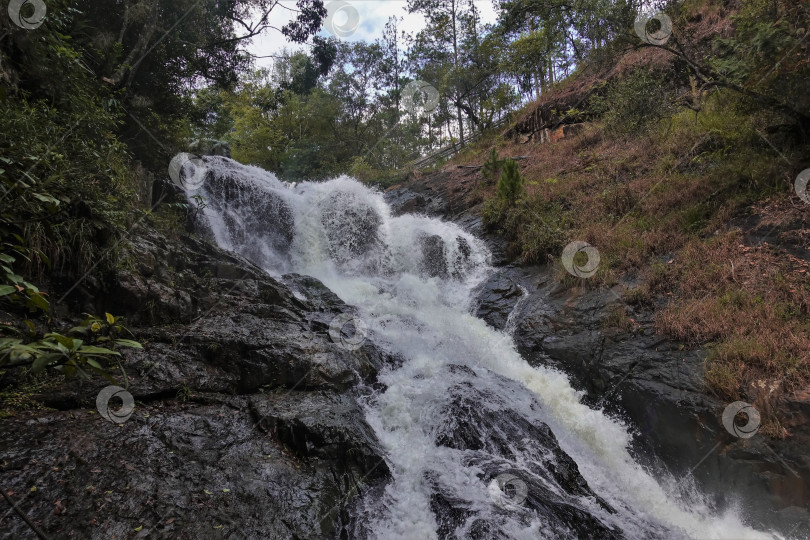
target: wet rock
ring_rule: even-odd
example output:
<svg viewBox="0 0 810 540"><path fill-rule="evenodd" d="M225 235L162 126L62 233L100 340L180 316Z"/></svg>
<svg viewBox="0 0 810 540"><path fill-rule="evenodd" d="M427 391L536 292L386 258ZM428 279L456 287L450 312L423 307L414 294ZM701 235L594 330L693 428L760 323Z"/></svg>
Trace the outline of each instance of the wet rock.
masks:
<svg viewBox="0 0 810 540"><path fill-rule="evenodd" d="M338 263L346 263L355 258L360 258L380 244L379 231L382 219L375 209L347 193L337 193L325 203L322 213L322 223L328 237L330 257Z"/></svg>
<svg viewBox="0 0 810 540"><path fill-rule="evenodd" d="M425 180L417 184L411 183L406 187L394 187L385 192L385 200L391 207L394 215L411 214L421 214L429 216L445 215L450 211L450 207L444 194L436 189L429 181Z"/></svg>
<svg viewBox="0 0 810 540"><path fill-rule="evenodd" d="M454 279L463 280L469 275L469 273L473 268L473 262L471 261L472 247L465 237L458 236L456 239L456 250L452 266L451 274Z"/></svg>
<svg viewBox="0 0 810 540"><path fill-rule="evenodd" d="M438 235L423 235L419 240L421 251L420 271L427 276L445 278L448 274L447 263L445 251L445 243L442 237Z"/></svg>
<svg viewBox="0 0 810 540"><path fill-rule="evenodd" d="M335 538L354 527L350 508L366 489L380 489L390 476L379 445L357 401L359 382L373 383L380 368L399 362L367 340L358 350L349 350L329 338L329 325L335 316L353 311L316 279L294 275L274 279L246 260L189 236L166 238L143 224L131 236L128 256L137 263L117 269L93 299L97 312L121 314L144 350L125 350L122 361L127 383L113 366L110 371L135 399L135 411L120 427L102 418L96 410L96 395L109 383L98 379L57 381L32 398L58 410L28 412L4 421L0 435L2 486L46 534L53 538ZM0 517L0 528L16 538L31 536L26 524L13 512Z"/></svg>
<svg viewBox="0 0 810 540"><path fill-rule="evenodd" d="M463 451L466 465L483 471L482 483L488 484L507 475L514 477L515 487L523 492L514 495L515 507L498 510L520 516L527 526L532 519L538 519L544 523L544 530L553 531L553 536L561 538L623 538L623 534L602 521L582 504L582 499L588 499L608 513L614 512L605 501L594 494L580 474L577 465L559 446L556 438L547 425L531 423L519 414L510 410L509 404L498 396L488 395L483 399L476 397L475 386L467 382L451 386L449 404L443 414L451 423L437 434L436 444ZM440 537L455 537L462 529L464 538L509 538L492 521L479 518L466 502L454 497L437 484L430 506L438 517ZM533 456L530 461L526 462L526 456Z"/></svg>
<svg viewBox="0 0 810 540"><path fill-rule="evenodd" d="M512 311L523 296L523 292L517 284L507 279L489 279L478 289L476 316L481 318L493 327L500 330L504 329L509 316Z"/></svg>
<svg viewBox="0 0 810 540"><path fill-rule="evenodd" d="M352 397L332 392L319 391L315 392L293 392L268 396L262 395L251 398L251 406L259 419L258 424L264 431L271 433L297 454L306 458L318 457L328 459L340 458L341 462L355 466L368 478L386 478L389 473L388 467L382 457L383 453L372 430L364 420L363 411Z"/></svg>
<svg viewBox="0 0 810 540"><path fill-rule="evenodd" d="M713 498L719 507L745 500L749 521L765 527L788 530L797 523L810 523L807 511L793 512L789 527L781 516L792 508L806 506L808 493L802 487L810 476L810 466L797 447L807 443L807 420L796 404L795 414L789 415L801 427L795 431L793 440L737 439L725 430L719 420L727 404L706 393L702 377L706 350L686 348L655 333L651 313L632 307L627 315L634 320L633 331L619 331L605 323L612 310L625 305L621 300L622 286L611 289L590 289L584 286L565 289L558 286L551 268L506 266L498 270L481 288L479 311L489 322L498 328L513 309L516 326L514 336L518 351L532 364L554 367L568 374L573 386L585 392L584 401L593 406L602 407L630 421L634 427L636 454L640 462L676 475L692 474L700 487ZM515 308L516 303L505 283L523 284L530 296Z"/></svg>
<svg viewBox="0 0 810 540"><path fill-rule="evenodd" d="M206 175L202 190L206 198L206 203L214 207L223 217L224 225L234 245L242 246L242 254L251 260L261 264L266 260L272 260L275 254L282 254L287 252L292 244L294 231L294 219L292 211L282 197L272 189L272 179L268 175L263 186L257 175L262 174L257 170L223 157L205 157L204 161L206 168Z"/></svg>
<svg viewBox="0 0 810 540"><path fill-rule="evenodd" d="M51 538L175 538L179 539L254 538L335 538L342 526L339 511L353 496L352 487L362 478L368 485L380 479L365 477L362 468L331 455L328 448L301 458L280 436L262 429L255 419L245 398L219 397L209 404L171 401L139 405L130 420L118 427L87 410L41 413L48 422L29 424L24 417L6 420L0 439L4 454L3 487L24 512ZM14 513L5 513L0 525L12 538L31 538L30 530ZM312 437L330 438L331 433L317 421L309 422ZM355 443L372 449L374 442L358 439Z"/></svg>

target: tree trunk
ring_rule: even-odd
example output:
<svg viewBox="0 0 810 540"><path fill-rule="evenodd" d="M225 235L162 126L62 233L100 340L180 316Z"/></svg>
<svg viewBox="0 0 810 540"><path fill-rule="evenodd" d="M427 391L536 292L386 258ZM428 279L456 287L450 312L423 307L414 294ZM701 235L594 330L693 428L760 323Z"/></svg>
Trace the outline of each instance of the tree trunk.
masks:
<svg viewBox="0 0 810 540"><path fill-rule="evenodd" d="M451 0L452 37L453 41L454 67L456 70L458 67L458 55L457 32L457 23L456 19L457 15L457 7L456 0ZM464 131L462 114L459 106L456 107L458 125L459 127L459 139L461 144L464 145Z"/></svg>

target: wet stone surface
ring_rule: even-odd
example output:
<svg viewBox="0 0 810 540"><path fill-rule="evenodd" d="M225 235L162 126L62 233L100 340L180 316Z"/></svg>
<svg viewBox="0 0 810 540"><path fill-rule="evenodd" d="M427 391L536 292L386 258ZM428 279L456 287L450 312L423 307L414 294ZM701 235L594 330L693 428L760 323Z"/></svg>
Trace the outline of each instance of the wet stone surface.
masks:
<svg viewBox="0 0 810 540"><path fill-rule="evenodd" d="M123 362L136 410L121 426L105 420L96 410L95 398L108 381L72 379L34 397L56 410L27 412L0 421L0 486L50 538L335 538L353 525L350 509L361 490L386 483L389 473L377 441L357 401L367 384L372 386L381 367L399 362L369 341L352 352L329 339L329 323L337 314L353 312L316 279L291 274L278 281L243 259L191 237L168 239L145 227L131 241L132 266L110 277L110 294L77 293L74 303L126 316L135 337L145 349L126 351ZM0 528L14 539L35 537L20 517L5 510L0 518Z"/></svg>

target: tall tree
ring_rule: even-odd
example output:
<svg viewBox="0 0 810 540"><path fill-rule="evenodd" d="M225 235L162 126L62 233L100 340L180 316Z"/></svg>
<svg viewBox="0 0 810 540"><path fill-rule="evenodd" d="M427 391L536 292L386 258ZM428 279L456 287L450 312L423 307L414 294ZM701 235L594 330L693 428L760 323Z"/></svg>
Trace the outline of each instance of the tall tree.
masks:
<svg viewBox="0 0 810 540"><path fill-rule="evenodd" d="M78 0L74 39L87 51L87 65L98 79L116 91L128 113L122 133L140 159L162 167L166 156L151 158L161 148L155 146L153 137L142 137L144 128L168 144L176 137L177 129L173 124L188 113L191 102L191 89L203 86L229 88L236 84L239 73L249 68L249 56L244 47L254 37L273 28L269 22L270 13L279 3L274 0L125 0L113 2ZM316 33L326 12L322 0L297 0L298 15L280 31L292 41L303 42Z"/></svg>
<svg viewBox="0 0 810 540"><path fill-rule="evenodd" d="M404 69L404 62L401 58L400 48L402 44L402 37L398 32L398 26L401 21L400 17L392 16L388 20L384 28L382 38L379 42L382 53L382 59L380 67L383 73L388 75L384 80L393 97L397 111L400 107L401 95L401 81Z"/></svg>
<svg viewBox="0 0 810 540"><path fill-rule="evenodd" d="M471 11L473 7L473 0L409 0L407 10L411 13L421 13L425 18L428 26L417 34L417 42L420 49L425 52L430 51L430 56L437 57L445 56L449 59L453 70L460 68L464 60L463 52L460 48L462 41L467 34L475 31L476 16ZM447 79L439 90L444 90L450 92L450 98L455 103L456 117L460 141L464 143L464 126L461 105L457 102L460 95L458 86L453 83L453 74L451 71Z"/></svg>

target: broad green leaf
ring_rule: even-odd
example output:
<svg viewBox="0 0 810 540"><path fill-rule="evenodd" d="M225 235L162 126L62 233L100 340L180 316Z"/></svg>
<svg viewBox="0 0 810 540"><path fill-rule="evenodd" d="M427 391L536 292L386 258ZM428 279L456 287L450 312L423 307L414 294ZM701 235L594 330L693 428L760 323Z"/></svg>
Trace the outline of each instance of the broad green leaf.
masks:
<svg viewBox="0 0 810 540"><path fill-rule="evenodd" d="M49 303L40 293L36 293L29 296L29 300L32 306L41 310L46 311L51 307Z"/></svg>
<svg viewBox="0 0 810 540"><path fill-rule="evenodd" d="M121 346L139 349L143 349L142 344L138 342L133 340L123 339L116 339L115 342L116 344Z"/></svg>
<svg viewBox="0 0 810 540"><path fill-rule="evenodd" d="M68 349L73 349L76 347L74 339L57 333L48 333L43 337L55 339L59 344Z"/></svg>
<svg viewBox="0 0 810 540"><path fill-rule="evenodd" d="M118 383L98 362L92 359L87 359L87 364L95 371L103 377L112 383L117 385Z"/></svg>
<svg viewBox="0 0 810 540"><path fill-rule="evenodd" d="M4 296L17 292L17 288L13 286L9 285L0 285L0 296Z"/></svg>
<svg viewBox="0 0 810 540"><path fill-rule="evenodd" d="M106 348L99 347L87 345L79 348L77 352L84 355L113 355L120 356L120 353Z"/></svg>
<svg viewBox="0 0 810 540"><path fill-rule="evenodd" d="M12 345L12 354L19 354L23 353L32 355L36 355L40 353L39 349L29 345L22 344L20 340L15 340L19 343Z"/></svg>
<svg viewBox="0 0 810 540"><path fill-rule="evenodd" d="M87 364L94 368L98 370L102 370L103 372L103 367L95 360L91 358L87 359Z"/></svg>
<svg viewBox="0 0 810 540"><path fill-rule="evenodd" d="M115 321L115 317L109 313L105 313L106 319L109 324L113 324Z"/></svg>
<svg viewBox="0 0 810 540"><path fill-rule="evenodd" d="M37 357L33 363L31 369L32 373L37 373L43 370L53 359L52 354L44 354Z"/></svg>
<svg viewBox="0 0 810 540"><path fill-rule="evenodd" d="M37 293L39 293L40 292L38 288L34 285L28 282L23 282L22 284L25 288Z"/></svg>
<svg viewBox="0 0 810 540"><path fill-rule="evenodd" d="M50 203L56 205L60 204L59 200L49 195L42 194L36 193L32 193L31 195L40 201Z"/></svg>
<svg viewBox="0 0 810 540"><path fill-rule="evenodd" d="M70 358L71 351L66 347L60 343L56 342L51 342L41 341L39 348L51 350Z"/></svg>

